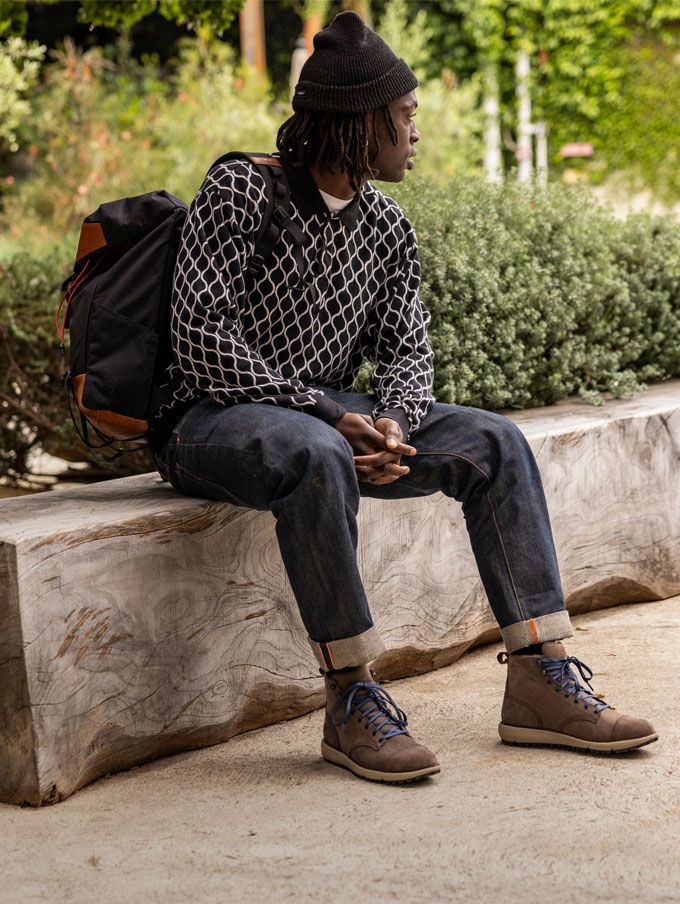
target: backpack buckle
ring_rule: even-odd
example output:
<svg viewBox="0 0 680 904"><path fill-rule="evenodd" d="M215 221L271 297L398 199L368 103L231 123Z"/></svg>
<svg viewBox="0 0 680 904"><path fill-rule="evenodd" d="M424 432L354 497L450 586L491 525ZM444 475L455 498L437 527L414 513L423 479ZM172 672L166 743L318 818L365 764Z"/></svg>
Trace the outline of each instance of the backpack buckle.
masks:
<svg viewBox="0 0 680 904"><path fill-rule="evenodd" d="M256 252L253 255L247 267L248 272L255 275L260 275L264 268L265 259L262 255Z"/></svg>
<svg viewBox="0 0 680 904"><path fill-rule="evenodd" d="M272 219L277 225L282 226L286 223L289 218L289 214L284 207L279 205L275 207L272 213Z"/></svg>

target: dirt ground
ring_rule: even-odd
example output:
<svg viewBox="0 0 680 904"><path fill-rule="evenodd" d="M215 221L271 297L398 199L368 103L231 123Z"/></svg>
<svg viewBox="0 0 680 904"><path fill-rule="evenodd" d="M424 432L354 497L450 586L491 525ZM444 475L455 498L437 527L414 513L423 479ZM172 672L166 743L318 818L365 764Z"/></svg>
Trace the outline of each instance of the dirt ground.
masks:
<svg viewBox="0 0 680 904"><path fill-rule="evenodd" d="M680 674L676 645L680 636L680 597L663 602L631 605L578 617L567 649L595 670L594 688L623 711L651 719L661 740L639 751L612 758L551 749L523 749L501 745L497 732L505 669L495 661L500 645L478 649L446 669L388 685L389 691L408 714L413 733L434 748L442 764L442 774L410 787L383 786L362 781L320 759L321 710L290 722L248 733L209 749L172 756L96 782L60 804L38 810L0 805L0 902L84 902L340 902L544 902L555 898L601 902L680 902Z"/></svg>

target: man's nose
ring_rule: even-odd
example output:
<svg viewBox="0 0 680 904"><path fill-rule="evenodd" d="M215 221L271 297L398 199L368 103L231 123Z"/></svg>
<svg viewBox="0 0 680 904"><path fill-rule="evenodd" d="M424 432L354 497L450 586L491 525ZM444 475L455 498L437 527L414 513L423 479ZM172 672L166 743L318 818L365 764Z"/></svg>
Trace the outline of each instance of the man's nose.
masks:
<svg viewBox="0 0 680 904"><path fill-rule="evenodd" d="M411 135L411 142L413 143L417 142L420 138L420 134L416 126L414 126Z"/></svg>

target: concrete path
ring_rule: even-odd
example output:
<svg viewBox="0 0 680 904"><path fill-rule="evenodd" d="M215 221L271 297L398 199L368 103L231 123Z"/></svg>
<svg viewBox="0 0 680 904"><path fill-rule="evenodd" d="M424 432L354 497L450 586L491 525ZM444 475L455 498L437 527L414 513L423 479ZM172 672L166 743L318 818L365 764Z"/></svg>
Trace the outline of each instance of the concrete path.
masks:
<svg viewBox="0 0 680 904"><path fill-rule="evenodd" d="M434 748L444 768L439 777L403 788L366 783L322 761L318 752L322 712L244 735L214 748L170 757L96 782L56 806L35 810L0 805L0 902L102 903L113 902L322 902L542 902L561 899L607 902L680 902L680 599L632 605L579 617L568 650L594 668L594 687L625 712L649 718L661 734L659 742L616 759L562 751L506 747L499 742L497 728L505 671L494 659L501 645L477 649L449 668L387 686L408 716L415 734Z"/></svg>

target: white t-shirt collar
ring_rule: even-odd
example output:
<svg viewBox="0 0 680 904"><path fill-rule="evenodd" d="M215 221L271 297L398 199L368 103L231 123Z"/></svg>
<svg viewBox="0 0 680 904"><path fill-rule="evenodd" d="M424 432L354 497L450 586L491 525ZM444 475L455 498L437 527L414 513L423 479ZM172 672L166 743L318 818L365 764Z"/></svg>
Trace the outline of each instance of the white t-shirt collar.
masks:
<svg viewBox="0 0 680 904"><path fill-rule="evenodd" d="M319 192L329 210L332 212L337 212L343 209L351 203L354 198L346 199L341 199L327 193L319 189Z"/></svg>

